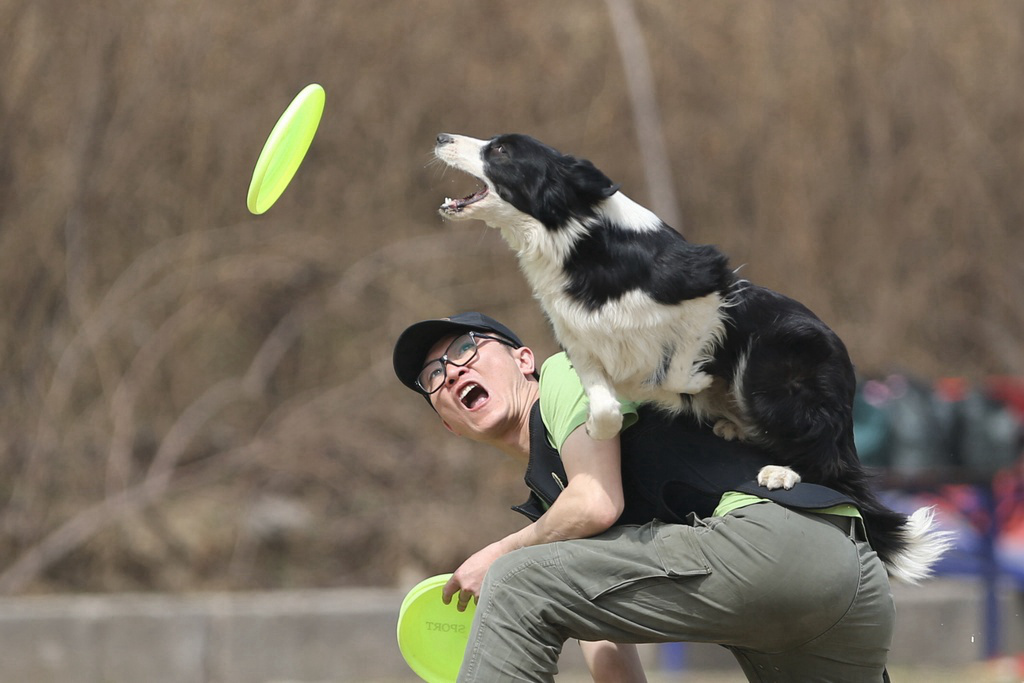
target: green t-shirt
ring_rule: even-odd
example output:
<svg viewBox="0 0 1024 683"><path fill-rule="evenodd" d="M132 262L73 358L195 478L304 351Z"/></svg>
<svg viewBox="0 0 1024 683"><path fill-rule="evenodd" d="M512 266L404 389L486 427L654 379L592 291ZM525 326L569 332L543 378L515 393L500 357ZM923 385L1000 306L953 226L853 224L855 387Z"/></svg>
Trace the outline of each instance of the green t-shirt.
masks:
<svg viewBox="0 0 1024 683"><path fill-rule="evenodd" d="M540 374L540 393L541 415L549 436L549 441L554 448L559 451L570 434L587 420L589 402L578 376L567 355L563 352L554 355L543 363ZM620 402L624 418L623 429L627 428L637 421L637 404L630 402Z"/></svg>

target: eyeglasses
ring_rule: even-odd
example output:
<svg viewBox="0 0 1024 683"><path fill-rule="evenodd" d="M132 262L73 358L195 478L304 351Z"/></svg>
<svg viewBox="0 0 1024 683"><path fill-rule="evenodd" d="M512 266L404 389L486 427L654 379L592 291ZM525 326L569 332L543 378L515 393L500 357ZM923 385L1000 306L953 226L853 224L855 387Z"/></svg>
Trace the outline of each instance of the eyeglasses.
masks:
<svg viewBox="0 0 1024 683"><path fill-rule="evenodd" d="M479 344L477 340L492 340L513 348L518 348L515 344L501 338L471 331L456 338L450 343L442 357L427 362L416 379L416 384L424 394L429 395L438 391L443 385L447 377L446 365L461 366L467 365L477 356Z"/></svg>

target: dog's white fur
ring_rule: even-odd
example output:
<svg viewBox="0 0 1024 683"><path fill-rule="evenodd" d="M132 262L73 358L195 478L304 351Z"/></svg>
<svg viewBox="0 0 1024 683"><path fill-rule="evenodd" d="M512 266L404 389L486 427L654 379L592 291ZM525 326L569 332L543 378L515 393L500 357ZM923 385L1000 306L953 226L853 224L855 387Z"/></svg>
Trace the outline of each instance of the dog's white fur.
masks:
<svg viewBox="0 0 1024 683"><path fill-rule="evenodd" d="M523 272L551 322L556 337L568 350L591 404L586 429L594 439L610 439L620 432L622 420L618 397L636 401L649 401L677 411L683 407L680 394L695 396L712 387L713 378L699 369L712 355L726 331L720 309L728 303L717 293L669 306L655 302L638 290L593 310L585 310L566 293L567 278L561 265L584 227L581 223L552 233L538 221L500 198L485 174L480 151L488 142L470 137L452 135L454 141L436 150L440 160L479 179L487 185L486 196L446 215L454 219L478 219L497 229L516 252ZM598 210L622 227L640 231L659 229L662 223L655 214L618 191L599 206ZM723 391L711 391L690 403L697 415L723 417L724 411L738 423L738 417L723 409ZM662 367L665 339L680 340L664 377L652 382L652 368ZM719 422L719 432L726 427Z"/></svg>

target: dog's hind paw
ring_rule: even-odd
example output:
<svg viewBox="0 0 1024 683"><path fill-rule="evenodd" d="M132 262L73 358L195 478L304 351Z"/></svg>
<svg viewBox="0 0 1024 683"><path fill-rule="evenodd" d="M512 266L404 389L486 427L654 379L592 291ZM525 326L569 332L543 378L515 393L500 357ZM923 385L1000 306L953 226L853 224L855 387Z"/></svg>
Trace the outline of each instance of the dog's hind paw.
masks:
<svg viewBox="0 0 1024 683"><path fill-rule="evenodd" d="M696 372L691 375L685 388L680 393L690 394L695 395L711 387L714 381L714 377L710 374L703 372Z"/></svg>
<svg viewBox="0 0 1024 683"><path fill-rule="evenodd" d="M714 434L728 441L737 440L741 438L741 432L738 426L733 422L727 419L717 419L713 427Z"/></svg>
<svg viewBox="0 0 1024 683"><path fill-rule="evenodd" d="M762 468L759 472L757 478L758 484L765 487L770 490L782 488L788 490L801 481L801 477L793 470L789 467L773 465L769 465Z"/></svg>
<svg viewBox="0 0 1024 683"><path fill-rule="evenodd" d="M685 373L681 373L678 375L670 375L661 385L664 389L681 394L694 395L698 394L711 387L714 382L714 377L707 373L698 371L694 372L689 370Z"/></svg>
<svg viewBox="0 0 1024 683"><path fill-rule="evenodd" d="M620 411L611 411L599 412L591 411L586 422L586 430L589 436L596 440L607 440L612 438L620 432L623 419Z"/></svg>

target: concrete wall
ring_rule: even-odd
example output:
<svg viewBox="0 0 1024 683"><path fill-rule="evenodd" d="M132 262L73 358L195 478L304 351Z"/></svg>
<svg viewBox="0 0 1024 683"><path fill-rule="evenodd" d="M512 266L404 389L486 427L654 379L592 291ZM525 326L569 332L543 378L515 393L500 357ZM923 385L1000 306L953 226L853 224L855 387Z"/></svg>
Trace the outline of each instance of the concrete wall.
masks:
<svg viewBox="0 0 1024 683"><path fill-rule="evenodd" d="M396 618L403 592L371 589L253 594L79 596L0 598L0 683L326 683L417 680L402 661L395 640ZM916 588L894 586L899 616L891 663L956 665L984 658L980 585L975 581L941 580ZM643 649L648 666L683 666L695 668L735 667L725 650L714 646L650 647ZM1020 596L1007 588L1001 592L1004 652L1024 652L1024 630ZM561 669L576 670L583 665L575 646L569 646Z"/></svg>

